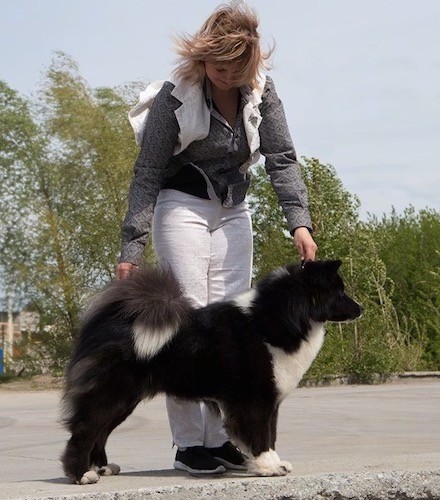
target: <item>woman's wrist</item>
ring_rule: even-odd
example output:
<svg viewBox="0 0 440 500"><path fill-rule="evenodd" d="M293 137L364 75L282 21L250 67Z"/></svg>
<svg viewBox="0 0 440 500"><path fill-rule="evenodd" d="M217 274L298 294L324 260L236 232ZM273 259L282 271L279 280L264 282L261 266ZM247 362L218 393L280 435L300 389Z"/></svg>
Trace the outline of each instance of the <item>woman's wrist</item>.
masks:
<svg viewBox="0 0 440 500"><path fill-rule="evenodd" d="M311 235L313 232L314 231L310 228L306 226L298 226L296 227L290 231L291 236L293 237L298 229L307 229L307 230Z"/></svg>

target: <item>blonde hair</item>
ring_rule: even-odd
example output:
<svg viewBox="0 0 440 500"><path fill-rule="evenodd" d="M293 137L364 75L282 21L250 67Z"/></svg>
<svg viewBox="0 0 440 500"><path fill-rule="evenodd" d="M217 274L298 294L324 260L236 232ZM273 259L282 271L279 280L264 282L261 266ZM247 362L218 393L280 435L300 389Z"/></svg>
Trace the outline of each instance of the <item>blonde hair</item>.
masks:
<svg viewBox="0 0 440 500"><path fill-rule="evenodd" d="M203 81L205 77L205 62L224 64L234 64L237 69L235 73L233 82L234 86L248 85L252 88L256 88L258 75L261 69L269 69L267 61L274 49L262 53L260 45L260 36L258 32L259 20L256 12L244 2L235 0L227 4L220 5L211 15L194 35L183 35L175 38L176 50L179 57L173 74L180 79L195 82Z"/></svg>

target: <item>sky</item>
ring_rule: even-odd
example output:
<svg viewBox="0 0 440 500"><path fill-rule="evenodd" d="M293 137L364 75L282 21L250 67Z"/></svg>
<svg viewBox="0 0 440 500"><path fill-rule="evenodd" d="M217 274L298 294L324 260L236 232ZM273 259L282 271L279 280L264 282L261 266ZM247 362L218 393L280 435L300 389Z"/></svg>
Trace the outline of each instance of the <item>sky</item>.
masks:
<svg viewBox="0 0 440 500"><path fill-rule="evenodd" d="M313 157L333 166L346 189L359 197L361 218L389 214L393 206L399 214L407 207L440 209L440 174L438 149L440 142L440 0L249 0L259 15L263 47L276 45L270 72L284 106L291 134L299 157ZM26 97L34 94L56 51L63 51L78 63L81 75L91 87L117 86L134 81L148 82L164 79L171 73L175 56L172 50L172 34L193 33L222 0L159 0L0 0L0 77Z"/></svg>

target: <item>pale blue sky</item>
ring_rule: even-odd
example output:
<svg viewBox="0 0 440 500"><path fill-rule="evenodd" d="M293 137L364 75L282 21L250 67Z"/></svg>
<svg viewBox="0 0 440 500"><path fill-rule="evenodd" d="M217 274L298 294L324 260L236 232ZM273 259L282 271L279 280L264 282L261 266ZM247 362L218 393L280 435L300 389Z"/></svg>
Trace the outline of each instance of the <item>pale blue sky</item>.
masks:
<svg viewBox="0 0 440 500"><path fill-rule="evenodd" d="M269 44L274 38L276 46L271 73L284 104L294 142L299 156L315 157L334 166L345 187L361 199L361 215L388 213L393 205L399 212L412 203L418 210L427 206L440 210L440 171L438 157L440 138L440 6L439 0L310 0L306 1L254 0L249 3L260 13L262 38ZM135 80L148 81L167 78L174 60L171 39L173 33L194 32L219 3L213 0L196 0L184 2L173 0L0 0L0 78L26 96L35 91L42 73L48 66L56 50L65 51L79 64L81 74L91 86L115 86Z"/></svg>

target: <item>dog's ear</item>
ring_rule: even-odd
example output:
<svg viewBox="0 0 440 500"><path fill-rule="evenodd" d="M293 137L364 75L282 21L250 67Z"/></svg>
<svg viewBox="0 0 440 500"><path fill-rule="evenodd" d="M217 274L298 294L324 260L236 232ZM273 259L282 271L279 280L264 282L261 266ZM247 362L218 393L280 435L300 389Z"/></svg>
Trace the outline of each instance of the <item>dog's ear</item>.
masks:
<svg viewBox="0 0 440 500"><path fill-rule="evenodd" d="M338 259L336 260L330 260L326 262L326 264L329 270L335 273L336 273L341 266L342 265L342 261Z"/></svg>
<svg viewBox="0 0 440 500"><path fill-rule="evenodd" d="M342 260L310 261L306 260L302 262L301 267L307 272L318 272L326 271L332 273L336 273L342 264Z"/></svg>

